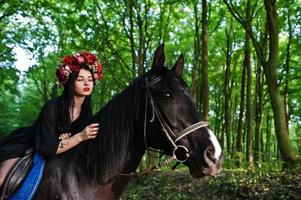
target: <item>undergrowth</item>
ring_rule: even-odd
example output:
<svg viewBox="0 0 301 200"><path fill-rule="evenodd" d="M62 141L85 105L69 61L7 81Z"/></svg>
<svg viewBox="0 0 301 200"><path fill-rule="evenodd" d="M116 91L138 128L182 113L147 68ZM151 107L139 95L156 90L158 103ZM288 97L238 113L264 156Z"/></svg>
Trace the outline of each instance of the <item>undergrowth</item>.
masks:
<svg viewBox="0 0 301 200"><path fill-rule="evenodd" d="M151 174L133 179L127 190L121 199L126 200L164 200L187 199L191 200L198 199L210 200L247 199L260 199L271 200L278 199L301 200L301 166L285 171L278 168L270 169L267 166L265 167L249 169L241 168L223 169L223 172L219 176L210 178L194 179L191 177L187 168L181 168L175 171L171 171L166 169L152 172Z"/></svg>

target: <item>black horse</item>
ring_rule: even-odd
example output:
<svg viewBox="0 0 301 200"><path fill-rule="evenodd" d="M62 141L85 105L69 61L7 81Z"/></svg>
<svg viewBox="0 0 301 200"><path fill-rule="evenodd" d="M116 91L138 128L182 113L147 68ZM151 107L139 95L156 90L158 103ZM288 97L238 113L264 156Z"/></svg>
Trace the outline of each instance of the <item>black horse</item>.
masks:
<svg viewBox="0 0 301 200"><path fill-rule="evenodd" d="M172 69L164 68L164 46L160 44L155 53L152 69L143 76L137 79L128 87L115 97L95 115L93 121L101 123L101 130L98 138L81 144L72 150L58 156L46 164L43 178L34 199L77 199L81 200L104 199L119 199L131 177L122 175L135 172L141 159L147 148L159 149L172 156L189 167L191 175L195 178L215 175L220 172L221 164L221 149L219 143L206 122L199 122L200 119L189 91L181 76L183 70L184 60L182 54Z"/></svg>

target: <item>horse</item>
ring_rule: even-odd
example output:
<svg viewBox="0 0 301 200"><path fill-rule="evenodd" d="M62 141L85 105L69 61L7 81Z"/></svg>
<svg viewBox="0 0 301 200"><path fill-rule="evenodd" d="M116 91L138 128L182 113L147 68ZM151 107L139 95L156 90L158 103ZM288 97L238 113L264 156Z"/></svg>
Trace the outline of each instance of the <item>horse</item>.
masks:
<svg viewBox="0 0 301 200"><path fill-rule="evenodd" d="M184 65L184 58L181 54L174 66L170 69L164 66L165 59L163 43L156 49L151 70L136 79L125 89L111 100L98 112L94 115L92 121L100 123L101 127L99 135L96 139L84 142L73 149L57 156L51 162L47 160L42 180L33 199L74 199L85 200L101 199L108 200L119 199L133 177L124 175L135 172L145 152L149 149L158 149L171 156L188 167L192 178L200 178L206 176L215 176L221 171L222 157L222 151L217 139L206 122L201 121L192 96L182 77Z"/></svg>

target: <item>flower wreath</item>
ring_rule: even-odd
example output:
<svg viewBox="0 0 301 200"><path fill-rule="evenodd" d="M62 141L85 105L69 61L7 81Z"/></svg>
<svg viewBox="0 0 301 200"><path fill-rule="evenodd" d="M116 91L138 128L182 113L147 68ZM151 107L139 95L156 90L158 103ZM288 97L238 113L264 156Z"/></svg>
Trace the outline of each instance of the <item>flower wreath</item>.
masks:
<svg viewBox="0 0 301 200"><path fill-rule="evenodd" d="M73 55L67 56L64 57L58 67L56 71L57 79L58 79L57 83L60 87L66 84L68 80L70 73L78 73L82 68L86 68L90 69L93 73L94 80L95 82L99 80L103 77L102 71L102 67L96 55L90 53L86 51L82 51Z"/></svg>

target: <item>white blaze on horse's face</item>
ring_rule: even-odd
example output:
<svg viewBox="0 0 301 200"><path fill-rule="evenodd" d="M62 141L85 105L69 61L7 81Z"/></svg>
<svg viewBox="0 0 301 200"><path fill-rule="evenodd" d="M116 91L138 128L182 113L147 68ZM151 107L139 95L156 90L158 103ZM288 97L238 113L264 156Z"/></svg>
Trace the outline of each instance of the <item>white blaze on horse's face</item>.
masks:
<svg viewBox="0 0 301 200"><path fill-rule="evenodd" d="M216 160L219 160L221 156L222 150L220 145L216 137L212 131L211 131L208 127L207 130L208 128L209 138L211 141L215 150L215 152L214 156Z"/></svg>

